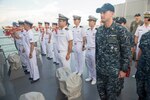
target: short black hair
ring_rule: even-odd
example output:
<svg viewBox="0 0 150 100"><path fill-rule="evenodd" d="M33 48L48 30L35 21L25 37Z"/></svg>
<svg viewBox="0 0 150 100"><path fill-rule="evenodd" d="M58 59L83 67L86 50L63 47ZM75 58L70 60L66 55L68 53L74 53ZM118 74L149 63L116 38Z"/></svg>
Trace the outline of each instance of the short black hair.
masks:
<svg viewBox="0 0 150 100"><path fill-rule="evenodd" d="M124 17L116 17L114 21L119 24L123 24L122 23L126 24L127 21L126 20Z"/></svg>
<svg viewBox="0 0 150 100"><path fill-rule="evenodd" d="M52 23L52 25L56 25L57 27L57 23Z"/></svg>
<svg viewBox="0 0 150 100"><path fill-rule="evenodd" d="M50 25L50 23L48 22L43 22L46 24Z"/></svg>
<svg viewBox="0 0 150 100"><path fill-rule="evenodd" d="M37 23L42 25L42 22L39 22Z"/></svg>
<svg viewBox="0 0 150 100"><path fill-rule="evenodd" d="M139 13L138 13L134 15L134 17L138 17L142 15Z"/></svg>

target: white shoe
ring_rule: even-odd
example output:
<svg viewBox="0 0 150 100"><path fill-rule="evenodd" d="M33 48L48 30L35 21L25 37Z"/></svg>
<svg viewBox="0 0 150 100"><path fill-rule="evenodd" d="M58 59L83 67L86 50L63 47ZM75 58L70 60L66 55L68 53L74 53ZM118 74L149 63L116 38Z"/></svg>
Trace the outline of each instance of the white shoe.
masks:
<svg viewBox="0 0 150 100"><path fill-rule="evenodd" d="M92 80L91 84L94 85L96 84L96 80Z"/></svg>
<svg viewBox="0 0 150 100"><path fill-rule="evenodd" d="M84 80L88 82L92 80L92 78L88 77L90 78L88 78Z"/></svg>
<svg viewBox="0 0 150 100"><path fill-rule="evenodd" d="M132 75L133 78L135 78L135 75Z"/></svg>
<svg viewBox="0 0 150 100"><path fill-rule="evenodd" d="M79 73L77 75L81 76L83 74Z"/></svg>

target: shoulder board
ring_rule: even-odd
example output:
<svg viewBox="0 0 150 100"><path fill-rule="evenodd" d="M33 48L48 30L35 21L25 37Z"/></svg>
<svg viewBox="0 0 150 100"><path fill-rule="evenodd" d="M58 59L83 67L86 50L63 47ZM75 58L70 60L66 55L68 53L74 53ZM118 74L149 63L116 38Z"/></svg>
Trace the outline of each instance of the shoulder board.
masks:
<svg viewBox="0 0 150 100"><path fill-rule="evenodd" d="M83 28L83 26L80 26L80 28Z"/></svg>
<svg viewBox="0 0 150 100"><path fill-rule="evenodd" d="M98 28L95 28L95 30L98 30Z"/></svg>
<svg viewBox="0 0 150 100"><path fill-rule="evenodd" d="M76 26L72 27L75 28L75 27Z"/></svg>
<svg viewBox="0 0 150 100"><path fill-rule="evenodd" d="M90 30L90 28L86 29L89 30Z"/></svg>
<svg viewBox="0 0 150 100"><path fill-rule="evenodd" d="M70 30L67 28L65 28L65 30Z"/></svg>

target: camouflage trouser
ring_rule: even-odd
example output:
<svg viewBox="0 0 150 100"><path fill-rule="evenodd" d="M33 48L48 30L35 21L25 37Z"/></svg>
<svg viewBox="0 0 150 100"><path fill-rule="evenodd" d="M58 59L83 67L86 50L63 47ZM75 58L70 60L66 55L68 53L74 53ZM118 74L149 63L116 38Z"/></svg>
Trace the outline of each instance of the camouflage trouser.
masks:
<svg viewBox="0 0 150 100"><path fill-rule="evenodd" d="M137 93L139 97L139 100L150 100L150 75L147 75L141 71L138 70L136 73L136 81L137 89Z"/></svg>
<svg viewBox="0 0 150 100"><path fill-rule="evenodd" d="M108 76L100 74L98 74L97 77L97 87L99 94L99 95L101 99L102 100L117 100L117 94L119 82L119 80L117 76L116 77Z"/></svg>
<svg viewBox="0 0 150 100"><path fill-rule="evenodd" d="M117 91L117 95L118 97L121 93L122 88L123 90L124 84L124 78L120 79L119 78L119 82Z"/></svg>

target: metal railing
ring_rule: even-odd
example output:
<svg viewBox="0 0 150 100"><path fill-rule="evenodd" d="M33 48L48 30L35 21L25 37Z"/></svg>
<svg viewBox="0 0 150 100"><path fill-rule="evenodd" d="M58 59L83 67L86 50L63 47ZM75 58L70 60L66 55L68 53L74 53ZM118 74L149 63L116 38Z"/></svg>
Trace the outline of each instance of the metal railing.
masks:
<svg viewBox="0 0 150 100"><path fill-rule="evenodd" d="M10 43L6 42L6 39L8 41L10 39L11 40L12 38L8 36L0 36L0 42L1 40L0 44L0 48L3 49L4 52L7 57L8 55L9 54L13 52L17 52L17 49L16 49L13 41L11 41L9 42ZM38 37L38 34L35 34L35 37ZM8 49L9 47L10 49ZM37 40L37 42L38 42L38 41ZM12 47L13 48L11 48L11 47ZM7 48L7 49L6 50L6 48Z"/></svg>
<svg viewBox="0 0 150 100"><path fill-rule="evenodd" d="M17 52L17 50L15 48L13 41L9 43L8 44L7 39L11 39L11 37L5 36L0 36L0 42L1 40L0 46L1 50L2 48L6 56L10 53L13 52ZM9 47L10 49L11 50L8 50ZM11 47L12 47L13 48L11 48ZM7 49L6 49L6 48L7 48Z"/></svg>
<svg viewBox="0 0 150 100"><path fill-rule="evenodd" d="M11 37L7 36L0 36L0 39L8 38L12 38Z"/></svg>

